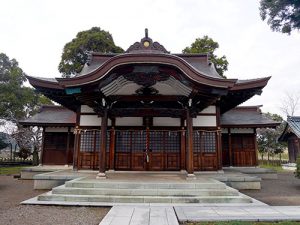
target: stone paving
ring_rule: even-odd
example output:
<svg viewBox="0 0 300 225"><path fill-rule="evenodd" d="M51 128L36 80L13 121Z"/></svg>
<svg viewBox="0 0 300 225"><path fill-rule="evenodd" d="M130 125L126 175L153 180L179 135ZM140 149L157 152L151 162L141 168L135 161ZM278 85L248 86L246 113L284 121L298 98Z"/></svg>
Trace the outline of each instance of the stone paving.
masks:
<svg viewBox="0 0 300 225"><path fill-rule="evenodd" d="M177 206L173 207L167 206L114 206L104 218L99 225L170 225L179 225L179 223L187 222L208 221L287 221L300 221L300 206L222 206L190 206Z"/></svg>
<svg viewBox="0 0 300 225"><path fill-rule="evenodd" d="M155 206L151 207L139 206L114 206L104 218L99 225L179 225L175 212L173 207L163 207Z"/></svg>
<svg viewBox="0 0 300 225"><path fill-rule="evenodd" d="M296 221L300 221L300 206L258 206L254 207L248 206L244 206L236 207L238 206L230 207L232 206L224 207L225 206L217 207L200 207L184 206L182 207L174 207L177 217L180 222L193 221L230 221L234 220L245 221L281 221L285 220Z"/></svg>

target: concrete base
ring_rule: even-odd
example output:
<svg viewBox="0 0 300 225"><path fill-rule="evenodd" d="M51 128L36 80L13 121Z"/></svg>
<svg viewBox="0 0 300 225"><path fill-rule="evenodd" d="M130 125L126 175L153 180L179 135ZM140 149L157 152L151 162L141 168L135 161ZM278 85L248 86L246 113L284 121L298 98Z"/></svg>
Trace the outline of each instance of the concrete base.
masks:
<svg viewBox="0 0 300 225"><path fill-rule="evenodd" d="M37 190L50 190L55 187L62 185L65 183L65 180L34 180L34 189Z"/></svg>
<svg viewBox="0 0 300 225"><path fill-rule="evenodd" d="M38 165L40 166L28 167L21 169L21 179L27 179L31 180L34 179L34 176L40 174L41 174L58 171L67 170L69 170L73 167L68 165L62 166L56 165L50 166L44 165L46 166Z"/></svg>
<svg viewBox="0 0 300 225"><path fill-rule="evenodd" d="M37 172L31 171L25 171L21 170L21 179L26 180L32 180L34 176L39 174L46 173L43 171L44 172L39 171L41 172L35 171Z"/></svg>
<svg viewBox="0 0 300 225"><path fill-rule="evenodd" d="M81 178L86 177L82 174L77 174L79 173L73 174L68 174L67 172L61 171L53 171L55 172L50 172L46 173L38 174L33 177L34 183L34 189L42 189L40 190L46 189L48 190L58 186L62 185L67 181L73 180L77 178Z"/></svg>
<svg viewBox="0 0 300 225"><path fill-rule="evenodd" d="M54 170L50 169L46 169L42 167L31 167L29 168L23 168L21 171L21 179L32 180L35 175L51 172L55 171L58 169Z"/></svg>
<svg viewBox="0 0 300 225"><path fill-rule="evenodd" d="M278 179L277 173L275 170L271 169L256 167L226 167L228 168L223 168L225 171L230 172L238 172L252 176L258 177L262 179Z"/></svg>
<svg viewBox="0 0 300 225"><path fill-rule="evenodd" d="M259 190L261 189L261 185L260 182L249 181L249 182L244 181L242 182L238 182L230 181L232 182L228 182L227 185L238 190Z"/></svg>

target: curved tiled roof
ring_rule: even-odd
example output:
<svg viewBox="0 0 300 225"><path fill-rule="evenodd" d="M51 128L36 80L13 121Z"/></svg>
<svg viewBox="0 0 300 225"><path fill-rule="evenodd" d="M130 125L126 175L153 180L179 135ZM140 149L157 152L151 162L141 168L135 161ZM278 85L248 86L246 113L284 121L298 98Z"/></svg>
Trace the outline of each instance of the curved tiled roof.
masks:
<svg viewBox="0 0 300 225"><path fill-rule="evenodd" d="M76 121L76 115L77 114L72 111L61 106L51 105L43 105L40 109L38 113L31 117L27 119L19 121L20 124L26 126L26 125L31 126L41 126L45 125L52 126L74 126Z"/></svg>
<svg viewBox="0 0 300 225"><path fill-rule="evenodd" d="M232 109L225 113L221 115L220 121L223 128L224 127L275 127L281 123L279 123L269 118L262 113L259 108L261 106L241 106Z"/></svg>
<svg viewBox="0 0 300 225"><path fill-rule="evenodd" d="M285 128L282 134L281 135L278 140L281 141L287 141L287 138L292 134L296 135L299 139L300 137L300 116L288 116L287 119Z"/></svg>

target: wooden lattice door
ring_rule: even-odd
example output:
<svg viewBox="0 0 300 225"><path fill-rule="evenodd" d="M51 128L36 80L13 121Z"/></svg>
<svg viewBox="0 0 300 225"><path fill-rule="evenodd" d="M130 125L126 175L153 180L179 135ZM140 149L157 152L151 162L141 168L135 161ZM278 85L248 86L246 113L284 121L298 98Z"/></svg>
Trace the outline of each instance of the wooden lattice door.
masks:
<svg viewBox="0 0 300 225"><path fill-rule="evenodd" d="M117 130L116 133L115 165L115 170L155 170L159 171L164 170L180 170L180 132L176 131L142 130Z"/></svg>
<svg viewBox="0 0 300 225"><path fill-rule="evenodd" d="M146 140L146 131L142 130L117 130L115 135L116 139L115 158L115 169L120 170L145 170L146 168L145 162Z"/></svg>

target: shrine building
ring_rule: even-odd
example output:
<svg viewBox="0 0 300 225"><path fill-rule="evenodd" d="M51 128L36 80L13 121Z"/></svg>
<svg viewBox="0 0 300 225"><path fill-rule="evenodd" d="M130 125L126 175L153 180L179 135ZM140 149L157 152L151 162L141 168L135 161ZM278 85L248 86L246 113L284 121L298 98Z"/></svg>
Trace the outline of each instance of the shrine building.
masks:
<svg viewBox="0 0 300 225"><path fill-rule="evenodd" d="M30 83L36 90L62 106L42 106L40 112L28 119L19 122L25 126L38 126L43 127L43 138L41 162L45 165L72 165L75 170L82 169L98 170L101 174L108 170L141 171L175 171L186 170L188 174L192 174L196 171L217 171L226 166L257 166L257 150L256 129L263 127L276 127L278 123L265 117L261 112L259 106L238 106L255 95L261 94L270 77L246 80L226 79L219 75L210 59L208 54L172 54L157 42L153 42L147 33L142 40L131 45L126 52L117 54L90 52L88 61L79 74L70 78L40 78L27 76Z"/></svg>

